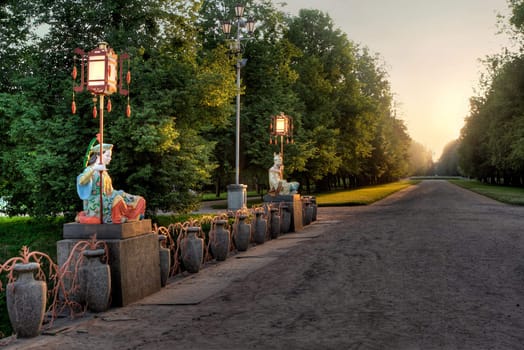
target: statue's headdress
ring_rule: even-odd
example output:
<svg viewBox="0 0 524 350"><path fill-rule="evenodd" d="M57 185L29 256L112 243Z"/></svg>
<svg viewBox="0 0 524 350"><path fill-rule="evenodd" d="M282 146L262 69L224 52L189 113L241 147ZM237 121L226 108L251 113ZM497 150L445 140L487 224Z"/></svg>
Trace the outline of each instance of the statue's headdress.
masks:
<svg viewBox="0 0 524 350"><path fill-rule="evenodd" d="M83 163L85 168L87 166L90 158L94 153L99 153L100 151L100 143L96 144L95 144L98 140L99 142L99 137L97 133L97 137L93 138L89 144L86 151L84 158L84 162ZM103 146L103 151L111 150L113 146L112 144L108 144L104 143Z"/></svg>

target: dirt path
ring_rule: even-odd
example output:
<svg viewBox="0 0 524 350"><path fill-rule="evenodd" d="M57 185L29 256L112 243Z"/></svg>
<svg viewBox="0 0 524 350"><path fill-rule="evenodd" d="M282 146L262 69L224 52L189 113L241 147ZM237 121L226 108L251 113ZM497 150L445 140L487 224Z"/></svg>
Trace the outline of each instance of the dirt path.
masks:
<svg viewBox="0 0 524 350"><path fill-rule="evenodd" d="M524 349L524 242L523 238L524 208L504 205L441 181L426 181L368 207L338 208L320 208L317 222L305 228L303 232L313 238L298 242L289 248L274 247L272 259L244 274L233 278L209 297L186 305L179 303L136 304L113 310L77 324L55 336L41 336L29 341L12 343L10 349L314 349ZM186 278L182 283L196 293L212 289L196 279ZM250 260L255 261L259 253L254 249ZM225 262L238 263L243 259L230 259Z"/></svg>

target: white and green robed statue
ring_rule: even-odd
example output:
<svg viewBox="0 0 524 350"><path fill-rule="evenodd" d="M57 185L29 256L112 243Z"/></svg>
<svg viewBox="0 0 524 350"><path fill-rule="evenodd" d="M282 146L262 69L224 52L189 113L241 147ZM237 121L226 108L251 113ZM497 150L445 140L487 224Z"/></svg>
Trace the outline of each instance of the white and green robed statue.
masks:
<svg viewBox="0 0 524 350"><path fill-rule="evenodd" d="M111 161L113 144L103 144L102 162L100 162L100 144L94 145L94 139L90 144L84 161L85 165L84 171L77 176L76 184L79 197L83 200L83 210L77 216L76 221L85 224L101 224L101 203L103 208L103 223L121 223L140 220L144 218L146 204L144 197L129 194L121 190L114 190L111 178L108 173L106 167ZM100 197L101 184L103 188L102 195Z"/></svg>
<svg viewBox="0 0 524 350"><path fill-rule="evenodd" d="M299 186L299 182L287 182L283 177L283 168L282 159L279 153L274 153L274 164L269 170L269 194L276 195L285 195L296 194L298 190Z"/></svg>

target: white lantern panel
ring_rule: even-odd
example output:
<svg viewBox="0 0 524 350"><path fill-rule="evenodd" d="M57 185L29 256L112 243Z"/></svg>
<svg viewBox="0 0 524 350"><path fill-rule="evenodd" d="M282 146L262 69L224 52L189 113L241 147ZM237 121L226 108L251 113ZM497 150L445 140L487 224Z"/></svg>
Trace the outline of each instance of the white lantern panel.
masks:
<svg viewBox="0 0 524 350"><path fill-rule="evenodd" d="M285 134L287 131L286 123L286 119L282 118L277 118L276 121L276 133L279 134Z"/></svg>
<svg viewBox="0 0 524 350"><path fill-rule="evenodd" d="M97 60L98 57L90 57L88 68L88 81L90 82L94 80L99 80L104 81L105 79L105 63L104 56L100 56L101 60Z"/></svg>

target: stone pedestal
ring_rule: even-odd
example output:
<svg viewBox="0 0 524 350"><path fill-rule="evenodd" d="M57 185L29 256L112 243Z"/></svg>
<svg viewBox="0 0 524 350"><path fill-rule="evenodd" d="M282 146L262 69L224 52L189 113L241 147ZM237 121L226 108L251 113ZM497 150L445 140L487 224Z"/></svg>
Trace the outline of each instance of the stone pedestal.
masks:
<svg viewBox="0 0 524 350"><path fill-rule="evenodd" d="M143 220L119 224L90 224L68 223L64 224L63 229L63 239L75 239L88 240L92 235L96 233L96 238L100 240L113 239L125 239L147 234L152 232L152 227L151 220L147 219L148 220Z"/></svg>
<svg viewBox="0 0 524 350"><path fill-rule="evenodd" d="M289 195L281 195L273 196L269 194L265 194L263 198L265 203L273 203L277 205L281 203L281 202L285 202L288 206L292 215L291 219L290 232L297 232L303 229L302 204L301 198L299 194Z"/></svg>
<svg viewBox="0 0 524 350"><path fill-rule="evenodd" d="M235 211L239 209L246 208L247 206L247 185L239 184L240 185L232 184L227 186L228 196L227 195L228 207L228 211Z"/></svg>
<svg viewBox="0 0 524 350"><path fill-rule="evenodd" d="M80 240L88 240L95 232L98 240L105 240L109 250L109 263L111 271L112 306L124 306L139 300L160 290L161 286L160 275L160 267L158 241L158 235L153 233L150 220L141 220L141 221L119 224L87 224L69 223L64 225L64 240L57 241L57 252L58 264L62 265L66 260L73 246Z"/></svg>

